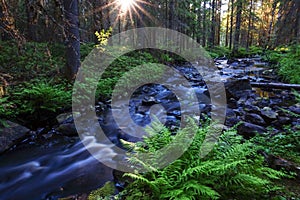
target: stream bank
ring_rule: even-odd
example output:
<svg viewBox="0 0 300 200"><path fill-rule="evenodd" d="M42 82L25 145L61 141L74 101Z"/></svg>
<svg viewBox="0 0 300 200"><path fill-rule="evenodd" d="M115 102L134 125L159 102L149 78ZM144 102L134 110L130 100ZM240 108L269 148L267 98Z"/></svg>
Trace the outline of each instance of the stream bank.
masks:
<svg viewBox="0 0 300 200"><path fill-rule="evenodd" d="M114 181L113 171L91 156L78 138L73 118L69 115L64 114L57 117L57 124L52 127L42 127L33 131L24 128L23 134L13 142L5 147L5 152L0 157L1 180L0 195L1 199L13 200L24 199L55 199L74 194L84 193L99 187L108 181ZM276 135L282 131L284 126L291 125L292 130L299 131L300 119L296 116L300 114L300 107L296 102L292 91L273 89L264 90L252 87L250 82L265 83L278 81L277 77L273 70L267 68L267 64L258 57L230 61L218 58L215 62L220 71L221 78L225 83L227 98L226 120L225 125L229 128L241 123L238 127L238 133L242 135L247 139L253 137L256 133L265 134L269 126L273 127L272 134ZM148 84L137 89L132 97L128 108L134 122L143 126L151 122L151 109L156 105L163 105L167 116L165 124L172 130L178 128L182 113L179 101L176 97L168 88L158 84ZM211 115L212 106L208 89L200 74L190 65L173 67L182 73L191 84L198 100L197 104L191 104L201 111L200 119ZM120 139L131 141L136 141L136 139L121 131L113 119L109 102L97 102L96 109L99 123L106 134L116 145L121 146ZM175 76L168 78L167 82L172 85L179 78ZM186 93L192 88L178 87L178 92ZM11 135L20 130L1 130ZM127 132L133 132L136 130L128 127ZM127 119L122 119L122 114L121 119L125 124Z"/></svg>

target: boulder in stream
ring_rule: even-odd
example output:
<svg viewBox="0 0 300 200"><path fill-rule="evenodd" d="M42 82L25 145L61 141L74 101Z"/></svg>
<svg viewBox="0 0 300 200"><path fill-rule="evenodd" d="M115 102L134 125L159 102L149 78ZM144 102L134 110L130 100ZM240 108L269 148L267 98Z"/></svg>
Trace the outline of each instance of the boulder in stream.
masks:
<svg viewBox="0 0 300 200"><path fill-rule="evenodd" d="M249 80L247 79L241 79L237 80L232 80L224 83L226 91L227 99L233 98L237 100L249 93L245 92L253 89L252 88Z"/></svg>
<svg viewBox="0 0 300 200"><path fill-rule="evenodd" d="M246 140L247 139L254 137L257 133L262 134L268 131L264 128L264 127L250 123L246 122L244 122L238 126L237 131L238 134L243 136Z"/></svg>
<svg viewBox="0 0 300 200"><path fill-rule="evenodd" d="M23 139L30 130L27 128L23 126L16 123L10 121L6 121L6 126L4 127L0 127L0 153L2 153L10 148L16 144L16 142L18 142Z"/></svg>

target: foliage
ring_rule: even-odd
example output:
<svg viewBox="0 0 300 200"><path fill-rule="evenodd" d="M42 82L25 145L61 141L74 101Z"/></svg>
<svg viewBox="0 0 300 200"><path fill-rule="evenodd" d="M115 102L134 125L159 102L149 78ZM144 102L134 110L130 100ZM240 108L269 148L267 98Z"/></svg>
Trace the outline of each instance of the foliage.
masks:
<svg viewBox="0 0 300 200"><path fill-rule="evenodd" d="M124 193L126 195L124 199L183 199L214 199L234 197L238 197L265 198L270 191L278 189L271 182L285 176L283 172L276 171L265 166L264 164L263 157L257 154L257 148L251 141L245 141L232 130L228 131L223 134L213 150L210 154L203 159L200 155L200 148L203 144L204 138L211 126L206 126L199 129L191 145L188 149L179 159L162 169L156 169L155 166L148 166L155 169L151 172L140 174L127 173L126 175L136 180L127 187ZM174 137L166 128L160 133L154 128L148 130L150 137L145 140L143 145L138 144L137 153L140 151L145 152L151 152L159 150L165 145L173 141ZM185 132L179 131L179 134L186 134ZM193 127L196 128L194 123Z"/></svg>
<svg viewBox="0 0 300 200"><path fill-rule="evenodd" d="M64 65L65 61L63 57L64 55L64 49L63 45L56 44L42 43L35 43L29 42L25 44L21 53L19 53L17 45L13 41L5 42L1 41L0 44L1 52L0 57L0 61L1 65L0 70L2 70L10 73L11 77L12 75L15 80L30 80L37 77L44 77L44 78L53 76L58 73Z"/></svg>
<svg viewBox="0 0 300 200"><path fill-rule="evenodd" d="M248 50L247 49L242 47L238 49L238 51L236 55L234 56L243 58L246 57L250 57L254 55L262 55L264 51L263 52L263 48L255 46L250 46Z"/></svg>
<svg viewBox="0 0 300 200"><path fill-rule="evenodd" d="M97 31L95 32L96 38L97 36L98 44L95 46L102 50L105 50L105 46L108 44L108 40L112 33L112 27L110 27L107 31L105 30L104 29L99 32Z"/></svg>
<svg viewBox="0 0 300 200"><path fill-rule="evenodd" d="M125 90L133 85L133 84L138 82L139 80L152 79L152 80L161 76L162 74L162 69L158 66L157 66L152 63L158 63L158 59L154 58L154 56L147 52L139 51L136 51L123 55L119 57L109 66L107 68L101 77L95 77L91 74L90 78L85 79L85 82L78 85L78 87L85 91L89 94L91 94L91 85L97 85L96 95L96 99L105 99L109 98L114 90L114 88L117 83L122 86L123 90ZM86 74L92 73L93 70L85 69ZM149 77L150 72L153 75L154 72L154 76ZM128 75L128 72L130 72L131 75ZM126 76L123 78L121 77ZM100 78L100 80L97 79Z"/></svg>
<svg viewBox="0 0 300 200"><path fill-rule="evenodd" d="M265 57L268 61L274 65L277 70L279 75L286 81L296 84L300 84L300 45L290 45L292 46L283 47L279 47L277 48L273 51L267 51Z"/></svg>
<svg viewBox="0 0 300 200"><path fill-rule="evenodd" d="M294 130L289 126L285 126L283 132L271 135L272 131L272 129L269 134L263 135L257 135L257 136L253 138L253 142L255 142L258 146L258 147L268 154L271 154L276 155L295 162L300 163L300 145L299 147L300 141L300 130Z"/></svg>
<svg viewBox="0 0 300 200"><path fill-rule="evenodd" d="M213 58L225 57L229 57L230 53L230 52L229 48L220 46L216 46L212 48L206 48L206 49L209 53L209 55Z"/></svg>
<svg viewBox="0 0 300 200"><path fill-rule="evenodd" d="M14 97L14 101L18 108L20 113L37 113L41 111L47 111L56 112L60 109L67 106L71 106L71 91L66 89L66 85L62 84L52 84L44 80L30 83L25 83L24 86L17 88L13 94L10 94Z"/></svg>
<svg viewBox="0 0 300 200"><path fill-rule="evenodd" d="M289 81L290 83L299 84L300 84L300 45L296 45L298 46L294 46L292 50L288 53L286 57L285 57L279 61L279 68L278 73L283 77L285 81Z"/></svg>
<svg viewBox="0 0 300 200"><path fill-rule="evenodd" d="M88 200L100 200L107 196L113 195L115 193L115 189L114 184L113 182L106 182L104 186L96 190L91 192L88 197Z"/></svg>

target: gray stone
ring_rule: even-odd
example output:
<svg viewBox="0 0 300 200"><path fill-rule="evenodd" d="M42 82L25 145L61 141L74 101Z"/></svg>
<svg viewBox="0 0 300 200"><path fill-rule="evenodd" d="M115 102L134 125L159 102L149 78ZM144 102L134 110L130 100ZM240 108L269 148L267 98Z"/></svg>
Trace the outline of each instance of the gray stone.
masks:
<svg viewBox="0 0 300 200"><path fill-rule="evenodd" d="M261 110L261 114L263 118L267 121L272 121L277 119L278 113L277 113L274 111L269 107L265 107Z"/></svg>
<svg viewBox="0 0 300 200"><path fill-rule="evenodd" d="M245 119L246 121L254 124L261 125L265 125L266 123L264 119L259 115L258 114L250 113L251 114L246 114Z"/></svg>
<svg viewBox="0 0 300 200"><path fill-rule="evenodd" d="M224 84L225 86L226 91L227 99L233 98L238 100L239 99L242 97L246 96L244 95L249 95L250 93L246 91L251 91L252 89L250 82L248 79L239 79L241 80L237 80L229 81Z"/></svg>
<svg viewBox="0 0 300 200"><path fill-rule="evenodd" d="M238 134L243 136L244 138L248 139L254 137L257 133L261 134L267 132L267 131L264 127L257 125L245 122L244 122L238 126L237 131Z"/></svg>
<svg viewBox="0 0 300 200"><path fill-rule="evenodd" d="M26 136L26 134L30 131L29 129L25 127L10 121L6 121L7 126L3 127L0 127L0 153L1 153L7 150L13 146L19 141Z"/></svg>
<svg viewBox="0 0 300 200"><path fill-rule="evenodd" d="M56 130L66 136L76 136L78 135L77 130L74 123L66 123L68 124L63 124L59 125L59 126Z"/></svg>

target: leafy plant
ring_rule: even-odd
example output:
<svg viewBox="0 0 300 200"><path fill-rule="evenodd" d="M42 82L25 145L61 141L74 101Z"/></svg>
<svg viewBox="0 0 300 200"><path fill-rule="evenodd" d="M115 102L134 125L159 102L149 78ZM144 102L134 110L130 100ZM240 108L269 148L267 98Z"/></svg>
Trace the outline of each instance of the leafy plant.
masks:
<svg viewBox="0 0 300 200"><path fill-rule="evenodd" d="M289 82L292 83L299 84L300 82L300 45L291 45L293 46L283 47L279 47L277 48L273 51L267 51L266 54L265 58L277 69L278 73L284 80Z"/></svg>
<svg viewBox="0 0 300 200"><path fill-rule="evenodd" d="M44 81L39 81L41 82L26 83L23 88L19 88L14 94L15 101L18 106L21 113L37 113L41 111L47 111L56 112L60 109L64 107L69 106L70 108L71 102L71 91L66 89L66 85L60 84L52 85L51 83Z"/></svg>
<svg viewBox="0 0 300 200"><path fill-rule="evenodd" d="M230 51L227 47L215 46L217 47L209 48L205 49L209 52L209 54L212 58L216 58L226 56L224 57L229 57L230 53Z"/></svg>
<svg viewBox="0 0 300 200"><path fill-rule="evenodd" d="M257 136L253 138L253 142L255 142L259 148L269 154L273 154L298 163L300 164L300 145L299 147L300 141L300 130L294 130L289 126L285 126L283 132L275 134L271 134L271 130L269 134L263 135L257 135Z"/></svg>
<svg viewBox="0 0 300 200"><path fill-rule="evenodd" d="M88 197L88 200L99 200L106 199L105 197L112 195L115 193L115 189L114 184L113 182L106 182L104 186L96 190L91 192Z"/></svg>
<svg viewBox="0 0 300 200"><path fill-rule="evenodd" d="M136 174L130 173L124 174L136 180L126 188L124 199L131 199L139 197L142 199L214 199L236 197L250 197L265 198L270 191L280 189L271 182L287 175L282 172L265 167L263 157L257 154L257 147L251 141L244 141L242 137L237 135L235 130L228 131L223 134L213 150L204 159L200 155L200 148L203 144L204 139L210 127L207 125L199 129L192 143L188 149L179 159L162 169L157 169L155 165L150 166L146 163L140 162L140 164L144 165L153 170L144 174ZM174 136L166 129L157 128L147 129L150 137L145 139L143 144L138 143L135 149L138 155L139 152L156 152L165 145L174 141L174 137L181 135L188 134L184 129L180 131ZM131 160L138 163L134 154ZM193 128L197 128L195 124L190 124ZM184 142L180 145L186 145Z"/></svg>

